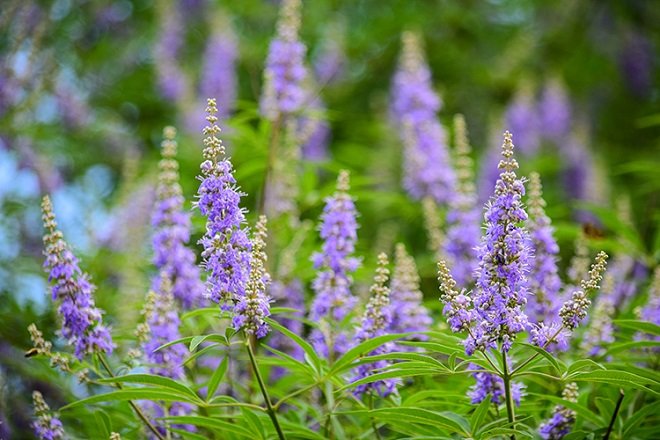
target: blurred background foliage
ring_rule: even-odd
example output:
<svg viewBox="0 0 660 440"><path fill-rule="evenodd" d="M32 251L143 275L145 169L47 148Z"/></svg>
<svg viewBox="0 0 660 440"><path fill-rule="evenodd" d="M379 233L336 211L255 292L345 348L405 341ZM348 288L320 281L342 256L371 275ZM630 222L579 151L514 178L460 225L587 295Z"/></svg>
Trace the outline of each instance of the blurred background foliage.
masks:
<svg viewBox="0 0 660 440"><path fill-rule="evenodd" d="M42 270L39 198L50 192L61 227L98 286L97 301L118 333L132 334L151 271L148 226L163 126L178 126L183 191L191 202L196 189L205 97L199 93L206 43L215 29L230 23L237 36L238 109L221 123L249 209L254 211L263 184L270 130L257 111L268 44L274 33L278 2L253 0L229 1L181 0L170 2L184 33L176 64L188 80L189 92L185 100L169 100L158 87L158 70L165 67L156 50L168 1L33 1L5 0L0 6L0 397L0 433L25 432L31 412L26 390L46 388L53 405L64 402L73 387L44 365L22 359L22 352L30 346L26 325L34 321L54 340L55 321ZM328 160L305 163L300 178L300 216L313 222L302 232L308 236L297 256L296 272L308 282L314 274L308 258L317 246L314 225L339 168L350 168L360 219L358 254L366 256L364 268L357 272L358 290L365 290L375 261L373 249L390 249L394 241L404 241L417 258L430 307L437 309L433 257L427 246L420 204L407 198L400 185L401 144L388 119L389 89L400 49L400 32L411 28L422 34L435 86L445 102L439 116L448 130L454 113L465 114L479 169L489 149L499 147L503 114L521 89L538 96L547 82L560 80L571 99L574 136L589 150L598 176L585 200L569 200L561 181L562 171L572 163L560 157L567 149L547 146L539 156L520 160L524 172L539 170L544 180L549 214L557 228L564 266L572 252L572 243L580 226L574 221L576 208L594 211L601 247L617 248L617 235L628 234L637 255L651 267L660 257L660 70L658 64L660 6L650 1L416 0L369 1L305 0L301 36L307 47L310 66L320 58L329 40L339 38L346 58L340 80L320 84L318 92L327 105L332 138ZM621 196L630 198L634 227L629 230L616 218L614 205ZM195 239L201 235L203 222L195 217Z"/></svg>

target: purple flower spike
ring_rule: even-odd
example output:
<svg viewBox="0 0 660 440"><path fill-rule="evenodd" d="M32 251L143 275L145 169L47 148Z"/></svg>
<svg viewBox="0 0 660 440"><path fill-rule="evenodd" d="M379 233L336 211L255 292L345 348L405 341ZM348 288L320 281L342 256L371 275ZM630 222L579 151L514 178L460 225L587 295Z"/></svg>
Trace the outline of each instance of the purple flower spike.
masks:
<svg viewBox="0 0 660 440"><path fill-rule="evenodd" d="M154 251L154 264L159 271L164 271L173 281L173 295L184 310L201 305L204 301L204 286L201 281L199 269L195 264L195 256L192 250L186 246L190 238L190 214L183 209L184 199L179 181L178 164L175 158L177 145L175 140L176 130L172 127L165 127L164 132L164 140L162 144L162 159L159 164L160 171L159 184L157 191L157 200L152 217L152 225L155 231L153 236L152 243ZM153 289L157 289L160 282L160 275L154 279Z"/></svg>
<svg viewBox="0 0 660 440"><path fill-rule="evenodd" d="M527 274L529 270L530 259L529 238L526 229L520 225L528 219L522 203L524 192L523 181L515 175L518 164L513 156L513 146L511 133L505 132L502 150L502 158L498 167L501 172L495 187L494 195L487 204L485 216L486 232L478 251L479 257L478 279L476 285L476 294L473 298L476 324L466 342L466 353L471 354L476 350L484 350L495 347L496 343L500 343L504 352L508 352L516 335L527 328L528 319L524 312L527 299Z"/></svg>
<svg viewBox="0 0 660 440"><path fill-rule="evenodd" d="M350 290L352 279L350 275L359 265L359 259L352 257L357 237L357 214L353 200L347 192L349 188L349 175L347 171L340 171L337 182L337 189L334 195L328 198L321 219L320 237L324 240L322 251L313 256L314 267L319 270L312 286L316 294L310 310L310 319L321 323L322 329L314 330L310 337L317 351L330 358L343 353L348 349L348 341L346 334L330 326L344 319L354 308L356 301Z"/></svg>
<svg viewBox="0 0 660 440"><path fill-rule="evenodd" d="M184 41L184 30L183 23L173 5L163 5L160 12L159 34L154 51L154 61L156 68L158 80L158 85L162 94L167 100L178 102L182 100L188 92L189 85L188 80L185 74L180 68L180 64L178 59L180 50Z"/></svg>
<svg viewBox="0 0 660 440"><path fill-rule="evenodd" d="M576 420L576 412L561 405L557 405L554 410L552 417L546 422L540 426L539 433L543 439L550 440L560 440L566 436L571 431L572 427ZM578 388L576 383L570 383L566 385L561 397L565 400L576 403L578 395Z"/></svg>
<svg viewBox="0 0 660 440"><path fill-rule="evenodd" d="M534 155L538 151L540 144L539 122L534 101L534 97L531 90L525 86L518 90L513 100L509 105L506 111L505 118L505 124L517 137L517 144L522 154L526 156Z"/></svg>
<svg viewBox="0 0 660 440"><path fill-rule="evenodd" d="M41 393L37 391L33 391L32 398L33 396L34 411L36 419L32 424L36 437L40 440L60 440L65 438L65 434L62 423L58 418L53 416Z"/></svg>
<svg viewBox="0 0 660 440"><path fill-rule="evenodd" d="M615 307L612 301L611 295L615 287L615 279L612 273L609 271L604 277L601 294L597 301L588 327L582 340L581 347L586 354L591 357L603 355L606 350L605 345L614 342L614 330L613 319L615 312Z"/></svg>
<svg viewBox="0 0 660 440"><path fill-rule="evenodd" d="M355 345L376 337L385 335L390 327L392 318L389 296L390 292L386 285L389 274L387 256L382 252L378 257L378 267L370 291L371 295L362 318L361 324L356 331L354 339ZM354 391L355 395L360 396L368 392L372 392L385 397L396 391L396 387L399 383L399 379L386 379L357 385ZM388 366L390 361L382 360L372 363L359 365L355 370L354 382L366 378ZM387 353L394 351L394 344L390 342L380 346L368 354L372 356Z"/></svg>
<svg viewBox="0 0 660 440"><path fill-rule="evenodd" d="M307 75L307 71L304 65L304 59L306 51L306 47L299 39L301 0L284 0L281 7L277 28L277 35L270 45L264 73L264 90L261 100L261 112L271 120L275 120L282 114L290 114L299 111L304 103L305 95L303 87L303 82Z"/></svg>
<svg viewBox="0 0 660 440"><path fill-rule="evenodd" d="M201 165L200 185L195 205L203 216L207 217L206 231L199 243L203 245L203 268L209 273L206 283L207 293L212 301L221 304L222 310L232 310L235 302L244 296L250 270L250 259L251 245L245 225L245 212L240 206L241 199L244 195L236 185L232 163L225 156L224 146L217 136L221 129L216 125L217 108L215 99L209 99L207 109L208 126L204 129L204 161Z"/></svg>
<svg viewBox="0 0 660 440"><path fill-rule="evenodd" d="M596 257L595 262L588 273L588 277L582 281L580 287L573 290L570 298L562 306L559 313L564 328L570 331L574 330L586 317L588 308L591 304L591 300L587 297L589 293L600 288L599 283L602 279L607 265L607 254L601 251Z"/></svg>
<svg viewBox="0 0 660 440"><path fill-rule="evenodd" d="M82 359L85 355L98 352L103 353L112 353L114 347L109 330L102 324L102 317L103 311L96 307L92 294L96 287L89 281L89 276L80 269L78 261L63 238L62 234L57 228L50 198L45 195L42 204L44 226L47 232L44 238L46 260L44 266L49 272L49 280L52 284L52 294L53 300L59 300L58 312L62 318L61 334L75 350L75 354L78 359Z"/></svg>
<svg viewBox="0 0 660 440"><path fill-rule="evenodd" d="M236 73L236 62L238 54L237 40L228 17L220 16L215 24L213 23L213 31L207 43L204 58L204 63L200 85L200 93L202 97L216 97L219 108L219 116L222 120L231 113L235 106L238 87Z"/></svg>
<svg viewBox="0 0 660 440"><path fill-rule="evenodd" d="M541 181L538 173L530 173L528 207L529 217L527 225L530 235L530 247L534 254L528 279L528 286L529 294L527 308L527 315L532 323L543 322L547 324L554 322L562 302L560 297L561 281L558 274L557 259L559 248L553 236L554 231L550 219L545 213L546 202L543 198Z"/></svg>
<svg viewBox="0 0 660 440"><path fill-rule="evenodd" d="M419 199L430 196L439 204L447 203L454 195L455 175L450 163L446 142L446 133L435 115L441 106L441 100L433 90L431 80L431 73L424 58L419 37L415 33L407 32L402 35L403 49L398 68L393 80L392 91L391 114L404 144L404 171L403 186L412 198Z"/></svg>
<svg viewBox="0 0 660 440"><path fill-rule="evenodd" d="M542 92L538 106L539 126L541 134L544 138L554 142L559 145L561 142L565 141L570 132L571 128L572 113L570 100L566 91L562 83L557 79L546 84Z"/></svg>
<svg viewBox="0 0 660 440"><path fill-rule="evenodd" d="M244 330L247 335L254 335L258 338L264 338L270 330L264 319L270 315L270 298L265 290L270 283L270 276L266 269L267 256L265 252L267 233L267 218L261 214L256 225L252 241L251 267L249 279L245 291L245 295L238 299L234 309L233 324L235 330Z"/></svg>
<svg viewBox="0 0 660 440"><path fill-rule="evenodd" d="M395 249L395 266L391 284L390 300L391 304L391 320L389 332L394 333L421 332L428 331L432 323L429 311L422 303L423 295L420 289L420 280L414 258L407 254L404 244L398 243ZM413 351L414 347L399 345L396 349L404 351ZM426 335L414 335L413 338L417 340L426 340Z"/></svg>
<svg viewBox="0 0 660 440"><path fill-rule="evenodd" d="M138 327L138 338L145 340L143 346L145 358L149 368L149 373L177 380L185 379L184 361L189 353L183 344L176 344L157 350L160 346L178 339L182 336L179 331L180 321L178 310L173 293L173 285L167 273L163 271L159 276L157 282L157 289L149 293L143 312L146 324L144 327ZM148 401L143 403L145 410L154 418L153 423L162 434L166 433L163 422L155 419L165 416L166 413L161 403ZM190 415L193 409L190 404L183 402L173 402L167 405L167 415ZM173 426L191 431L195 430L193 425L175 425Z"/></svg>
<svg viewBox="0 0 660 440"><path fill-rule="evenodd" d="M444 242L444 253L455 280L460 287L467 287L473 283L475 271L477 267L477 248L479 244L481 232L480 227L480 215L477 205L474 181L473 162L470 156L471 149L468 141L466 123L462 115L456 115L454 119L455 135L455 167L457 175L457 186L456 196L450 202L447 217L447 236Z"/></svg>
<svg viewBox="0 0 660 440"><path fill-rule="evenodd" d="M445 261L442 260L437 263L438 269L438 279L440 286L441 295L440 299L444 304L443 313L447 318L450 327L453 332L458 332L469 329L475 317L472 307L472 300L465 289L459 292L456 288L456 284Z"/></svg>

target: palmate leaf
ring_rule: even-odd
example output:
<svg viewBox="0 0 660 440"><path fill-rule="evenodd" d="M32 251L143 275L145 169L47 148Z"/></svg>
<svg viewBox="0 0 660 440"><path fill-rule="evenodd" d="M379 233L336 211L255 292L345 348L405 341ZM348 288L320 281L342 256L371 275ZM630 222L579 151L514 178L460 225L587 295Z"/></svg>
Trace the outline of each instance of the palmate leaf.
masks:
<svg viewBox="0 0 660 440"><path fill-rule="evenodd" d="M654 394L660 395L660 392L654 390L644 385L660 386L660 383L652 379L646 378L626 371L614 370L600 370L583 373L577 373L567 377L568 380L577 381L595 382L604 383L616 386L631 387L638 389L642 388L643 389Z"/></svg>
<svg viewBox="0 0 660 440"><path fill-rule="evenodd" d="M303 349L310 364L314 368L317 373L321 372L325 361L320 358L316 353L313 347L307 342L299 336L289 330L272 319L266 318L266 322L274 329L285 335Z"/></svg>
<svg viewBox="0 0 660 440"><path fill-rule="evenodd" d="M162 418L172 424L187 424L205 428L218 433L230 433L238 435L242 437L250 438L254 438L254 433L242 426L242 423L236 421L235 419L242 419L241 415L236 415L234 420L230 422L216 418L201 416L171 416Z"/></svg>
<svg viewBox="0 0 660 440"><path fill-rule="evenodd" d="M107 402L135 400L144 400L157 401L174 402L179 401L194 404L204 403L199 399L192 399L180 393L174 393L171 389L150 387L151 388L134 388L119 390L108 393L96 395L73 402L59 409L62 411L81 405L87 405L96 403Z"/></svg>
<svg viewBox="0 0 660 440"><path fill-rule="evenodd" d="M626 328L638 331L651 335L660 336L660 326L659 326L647 321L638 320L622 319L617 319L613 321L615 326L622 328Z"/></svg>
<svg viewBox="0 0 660 440"><path fill-rule="evenodd" d="M394 407L390 408L381 408L368 411L368 415L387 424L390 420L397 419L404 419L406 422L418 424L431 425L447 431L451 433L459 433L466 437L470 435L470 427L468 421L456 414L448 412L438 412L416 407Z"/></svg>
<svg viewBox="0 0 660 440"><path fill-rule="evenodd" d="M376 337L362 342L349 350L340 357L335 362L331 367L330 374L336 374L350 367L350 364L359 357L367 355L377 348L387 343L404 337L409 336L414 333L403 333L401 334L390 334Z"/></svg>
<svg viewBox="0 0 660 440"><path fill-rule="evenodd" d="M113 378L101 379L98 381L101 383L106 383L110 384L115 383L133 383L151 385L157 385L163 389L167 389L172 392L180 394L183 397L202 402L195 392L184 384L167 377L149 374L129 374L131 375L118 376Z"/></svg>

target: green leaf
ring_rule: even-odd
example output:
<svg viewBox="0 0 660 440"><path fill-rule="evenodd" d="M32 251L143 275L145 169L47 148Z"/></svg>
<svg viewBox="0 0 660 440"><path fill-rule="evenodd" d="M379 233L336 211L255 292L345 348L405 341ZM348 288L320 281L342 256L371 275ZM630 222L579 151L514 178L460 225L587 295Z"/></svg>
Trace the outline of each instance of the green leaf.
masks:
<svg viewBox="0 0 660 440"><path fill-rule="evenodd" d="M650 347L656 347L660 346L660 342L651 340L642 340L640 341L636 341L617 343L609 345L605 354L604 355L605 357L624 351L634 350L634 349Z"/></svg>
<svg viewBox="0 0 660 440"><path fill-rule="evenodd" d="M520 342L519 344L526 347L531 349L546 359L557 373L557 374L561 375L566 369L565 365L553 357L553 355L548 352L544 349L531 344ZM534 362L530 362L521 370L514 369L515 374L512 374L512 377L519 373L524 371L534 364Z"/></svg>
<svg viewBox="0 0 660 440"><path fill-rule="evenodd" d="M258 416L251 411L245 408L241 408L242 415L247 423L252 428L252 432L259 434L260 438L265 439L266 437L265 429Z"/></svg>
<svg viewBox="0 0 660 440"><path fill-rule="evenodd" d="M228 368L229 356L225 356L219 365L213 373L209 379L207 386L207 401L209 401L214 395L218 387Z"/></svg>
<svg viewBox="0 0 660 440"><path fill-rule="evenodd" d="M187 424L207 428L219 432L230 432L245 437L254 438L254 433L245 428L235 421L231 422L224 421L218 418L214 418L201 416L171 416L162 418L173 424ZM235 416L239 418L241 416Z"/></svg>
<svg viewBox="0 0 660 440"><path fill-rule="evenodd" d="M477 432L478 432L483 423L484 420L487 415L491 405L491 399L484 399L475 409L473 413L470 418L470 424L472 436Z"/></svg>
<svg viewBox="0 0 660 440"><path fill-rule="evenodd" d="M413 333L407 333L405 334L390 334L376 337L362 342L349 350L340 357L336 361L331 367L330 374L335 374L349 368L350 364L356 359L362 356L368 355L371 352L376 348L381 346L386 343L408 336Z"/></svg>
<svg viewBox="0 0 660 440"><path fill-rule="evenodd" d="M401 418L409 422L430 425L455 433L460 433L465 436L469 436L469 425L467 421L458 415L451 413L443 413L415 407L395 407L391 408L382 408L369 411L370 415L385 423L389 423L389 420Z"/></svg>
<svg viewBox="0 0 660 440"><path fill-rule="evenodd" d="M199 399L184 398L182 394L173 393L171 390L162 388L130 388L93 396L76 401L62 407L59 411L63 411L81 405L86 405L103 402L135 400L143 400L173 402L178 401L194 404L198 403Z"/></svg>
<svg viewBox="0 0 660 440"><path fill-rule="evenodd" d="M583 373L578 373L567 378L574 381L599 382L617 386L621 386L637 388L643 387L647 391L649 391L655 394L660 394L660 393L647 387L642 386L646 384L653 385L659 385L657 382L625 371L613 370L601 370Z"/></svg>
<svg viewBox="0 0 660 440"><path fill-rule="evenodd" d="M587 370L598 369L603 370L606 368L601 365L597 363L590 359L582 359L573 363L567 368L566 375L569 376Z"/></svg>
<svg viewBox="0 0 660 440"><path fill-rule="evenodd" d="M292 332L288 329L284 327L272 319L266 318L266 322L274 329L282 333L286 336L294 341L298 345L301 347L315 368L317 372L320 372L322 367L323 362L316 353L313 347L307 342L299 336Z"/></svg>
<svg viewBox="0 0 660 440"><path fill-rule="evenodd" d="M218 342L223 345L228 346L230 345L228 340L225 335L217 334L210 334L204 335L194 336L190 342L189 347L189 351L192 352L196 350L199 345L206 341Z"/></svg>
<svg viewBox="0 0 660 440"><path fill-rule="evenodd" d="M658 411L660 411L660 402L656 402L644 405L643 407L638 410L629 418L624 422L623 429L623 438L628 438L644 420L647 417L652 414L657 414Z"/></svg>
<svg viewBox="0 0 660 440"><path fill-rule="evenodd" d="M660 335L660 326L654 324L650 322L640 320L618 319L612 322L617 326L623 328L627 328L653 335L657 336Z"/></svg>
<svg viewBox="0 0 660 440"><path fill-rule="evenodd" d="M195 392L184 384L167 377L149 374L129 374L131 375L117 376L113 378L101 379L98 382L105 383L133 383L153 385L157 385L163 388L166 388L174 392L195 400L201 401Z"/></svg>

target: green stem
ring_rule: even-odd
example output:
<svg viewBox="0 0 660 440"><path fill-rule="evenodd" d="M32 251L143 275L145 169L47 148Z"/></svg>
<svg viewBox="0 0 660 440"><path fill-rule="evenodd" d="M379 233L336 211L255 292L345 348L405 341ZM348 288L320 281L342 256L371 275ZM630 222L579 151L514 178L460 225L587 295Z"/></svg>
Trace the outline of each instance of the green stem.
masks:
<svg viewBox="0 0 660 440"><path fill-rule="evenodd" d="M505 393L505 400L508 420L510 425L512 429L515 429L515 417L513 401L511 391L511 376L509 375L507 361L506 353L502 350L502 367L503 371L502 378L504 383ZM510 435L511 440L515 440L515 434Z"/></svg>
<svg viewBox="0 0 660 440"><path fill-rule="evenodd" d="M539 356L540 356L540 352L536 352L536 353L522 363L518 366L511 372L510 377L512 377L518 373L522 369L531 362ZM541 348L545 350L550 343L554 342L556 338L564 328L563 324L552 337L548 339L548 340Z"/></svg>
<svg viewBox="0 0 660 440"><path fill-rule="evenodd" d="M279 423L276 412L273 407L264 381L259 370L252 346L248 337L246 339L246 345L254 374L257 379L260 388L267 407L267 411L270 417L280 440L286 440L286 438Z"/></svg>
<svg viewBox="0 0 660 440"><path fill-rule="evenodd" d="M333 414L335 404L332 383L328 380L325 385L325 389L326 401L328 407L328 411L327 420L325 428L326 432L326 437L330 439L334 439L334 432L332 429L332 412Z"/></svg>
<svg viewBox="0 0 660 440"><path fill-rule="evenodd" d="M612 431L617 417L624 397L624 393L622 389L619 390L620 395L618 399L613 413L606 433L605 434L603 438L603 440L608 440Z"/></svg>
<svg viewBox="0 0 660 440"><path fill-rule="evenodd" d="M127 400L129 404L135 412L137 416L141 419L150 431L155 435L157 439L162 440L166 440L158 430L149 420L139 407L131 400ZM111 378L115 378L115 376L107 361L102 353L98 353L98 357L99 361L102 365L108 374ZM115 385L119 390L124 389L120 382L116 382Z"/></svg>

